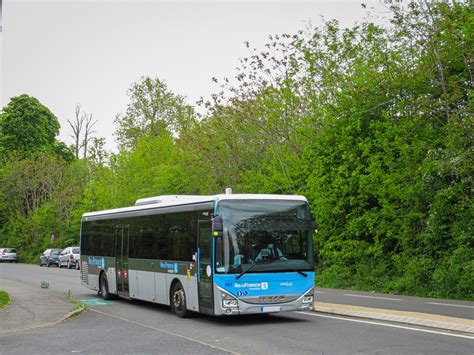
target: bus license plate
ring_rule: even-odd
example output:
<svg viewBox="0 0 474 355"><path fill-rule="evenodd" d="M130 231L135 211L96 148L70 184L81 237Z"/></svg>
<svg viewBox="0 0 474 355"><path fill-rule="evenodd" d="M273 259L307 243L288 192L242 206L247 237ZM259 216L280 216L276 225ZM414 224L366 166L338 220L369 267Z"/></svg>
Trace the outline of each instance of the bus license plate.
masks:
<svg viewBox="0 0 474 355"><path fill-rule="evenodd" d="M281 311L281 307L279 306L269 306L267 307L261 307L261 311L262 313L275 312L279 312Z"/></svg>

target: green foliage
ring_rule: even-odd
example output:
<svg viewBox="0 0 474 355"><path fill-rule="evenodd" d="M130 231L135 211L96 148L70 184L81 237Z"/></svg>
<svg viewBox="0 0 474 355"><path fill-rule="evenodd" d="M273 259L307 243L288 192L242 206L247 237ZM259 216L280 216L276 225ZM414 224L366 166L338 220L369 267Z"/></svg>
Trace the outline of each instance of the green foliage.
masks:
<svg viewBox="0 0 474 355"><path fill-rule="evenodd" d="M11 299L8 293L4 291L0 290L0 309L5 307L9 305L11 303Z"/></svg>
<svg viewBox="0 0 474 355"><path fill-rule="evenodd" d="M396 9L397 25L392 33L364 25L355 40L344 40L348 33L333 27L330 32L336 36L328 39L322 34L329 48L322 51L326 54L337 44L337 60L341 68L352 67L350 77L345 70L337 73L339 88L312 147L307 150L308 185L306 191L321 225L317 238L321 262L321 280L325 285L351 287L441 297L472 297L474 286L472 275L473 246L472 241L472 108L469 103L469 94L472 90L472 63L458 59L471 57L471 50L462 34L467 8L439 4L424 14L417 8L407 14ZM309 66L324 65L317 61L325 56L317 54L315 63L310 62ZM388 48L386 43L398 43Z"/></svg>
<svg viewBox="0 0 474 355"><path fill-rule="evenodd" d="M17 152L24 155L38 150L47 151L53 151L56 143L55 138L59 131L60 126L58 121L52 112L35 98L25 95L21 95L11 99L7 106L3 108L3 112L0 116L0 154L6 155L12 152Z"/></svg>
<svg viewBox="0 0 474 355"><path fill-rule="evenodd" d="M49 247L61 247L67 245L79 243L79 234L80 214L78 209L87 180L88 171L87 162L78 161L68 164L59 158L45 153L35 153L32 157L23 159L12 158L7 161L0 172L0 193L2 208L0 228L0 244L7 245L17 248L22 261L36 262L40 252ZM51 242L51 234L55 234L56 240Z"/></svg>
<svg viewBox="0 0 474 355"><path fill-rule="evenodd" d="M123 150L118 154L111 157L109 166L99 165L95 167L88 185L85 191L85 199L90 210L96 210L133 205L138 198L167 194L174 194L187 193L190 182L189 177L185 174L170 133L164 132L159 136L150 136L146 135L137 141L136 145L131 151Z"/></svg>
<svg viewBox="0 0 474 355"><path fill-rule="evenodd" d="M104 139L91 140L90 159L75 161L53 140L58 128L37 129L26 124L30 119L46 127L54 116L34 99L22 96L14 99L0 118L2 154L6 155L0 168L0 244L19 248L23 260L35 261L42 248L77 244L81 216L84 212L132 205L138 198L166 194L215 194L230 186L237 192L254 193L305 194L320 226L314 236L318 285L437 297L474 299L473 202L473 118L474 100L472 12L467 3L411 3L403 8L393 7L393 22L387 29L368 23L342 30L336 21L326 22L324 27L271 37L263 51L250 50L251 56L242 59L235 80L224 79L217 94L203 104L208 113L198 118L182 96L172 93L161 80L143 77L129 89L130 102L125 113L117 116L115 129L121 150L111 156L104 150ZM11 126L14 121L27 132L26 139ZM55 232L57 239L51 244L50 234Z"/></svg>
<svg viewBox="0 0 474 355"><path fill-rule="evenodd" d="M117 126L116 135L119 143L122 148L133 148L137 142L143 135L158 136L165 132L178 133L194 116L194 109L190 106L186 105L183 97L172 93L167 87L166 83L156 78L142 77L140 80L132 85L128 92L130 98L130 102L125 113L117 115L115 122Z"/></svg>

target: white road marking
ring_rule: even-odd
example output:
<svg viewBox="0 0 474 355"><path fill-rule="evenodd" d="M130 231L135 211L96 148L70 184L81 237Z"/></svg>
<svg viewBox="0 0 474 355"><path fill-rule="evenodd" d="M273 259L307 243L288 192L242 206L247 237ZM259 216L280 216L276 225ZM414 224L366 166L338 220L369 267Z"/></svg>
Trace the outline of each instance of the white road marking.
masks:
<svg viewBox="0 0 474 355"><path fill-rule="evenodd" d="M132 323L133 324L142 326L151 329L167 334L179 337L211 348L227 352L233 354L240 354L237 352L233 351L223 348L192 338L179 334L168 331L135 321L125 318L97 310L92 308L88 308L88 310L104 315L115 318Z"/></svg>
<svg viewBox="0 0 474 355"><path fill-rule="evenodd" d="M314 293L320 294L324 294L326 292L320 291L314 291Z"/></svg>
<svg viewBox="0 0 474 355"><path fill-rule="evenodd" d="M347 318L328 315L325 315L300 311L295 312L297 313L317 317L334 319L347 321L352 322L364 323L369 324L402 329L410 330L428 333L443 335L454 337L466 338L467 339L474 340L474 336L465 335L446 332L426 329L419 328L386 323L356 319Z"/></svg>
<svg viewBox="0 0 474 355"><path fill-rule="evenodd" d="M402 299L394 298L383 297L373 296L360 295L352 294L342 294L345 296L355 297L366 298L370 298L386 300L398 301L402 301Z"/></svg>
<svg viewBox="0 0 474 355"><path fill-rule="evenodd" d="M461 307L474 309L474 306L461 305L449 304L444 303L430 302L426 302L426 304L428 304L441 305L446 306Z"/></svg>

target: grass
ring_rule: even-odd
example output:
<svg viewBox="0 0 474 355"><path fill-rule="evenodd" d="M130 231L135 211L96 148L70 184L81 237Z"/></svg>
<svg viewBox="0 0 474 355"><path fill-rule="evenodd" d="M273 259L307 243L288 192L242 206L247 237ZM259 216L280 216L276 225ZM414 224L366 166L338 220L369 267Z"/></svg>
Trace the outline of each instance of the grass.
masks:
<svg viewBox="0 0 474 355"><path fill-rule="evenodd" d="M68 292L64 292L65 296L68 298L69 302L73 303L74 305L74 309L73 311L77 312L77 314L81 312L85 309L85 305L83 304L74 297L72 295L70 290L66 291Z"/></svg>
<svg viewBox="0 0 474 355"><path fill-rule="evenodd" d="M11 298L7 292L3 291L0 290L0 309L5 307L9 305L11 302Z"/></svg>

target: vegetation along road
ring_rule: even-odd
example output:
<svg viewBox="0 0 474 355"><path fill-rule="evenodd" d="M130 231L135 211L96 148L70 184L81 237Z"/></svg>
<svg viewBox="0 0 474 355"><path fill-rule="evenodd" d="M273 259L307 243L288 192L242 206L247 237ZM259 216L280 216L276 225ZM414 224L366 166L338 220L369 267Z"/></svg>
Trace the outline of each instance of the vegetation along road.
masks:
<svg viewBox="0 0 474 355"><path fill-rule="evenodd" d="M105 138L96 135L93 118L78 106L69 119L74 143L71 147L57 139L61 127L55 114L35 97L23 93L11 98L0 114L0 247L16 247L22 262L37 262L38 255L47 248L79 245L80 220L83 213L133 205L138 198L162 195L187 194L214 195L231 186L236 193L300 194L306 196L319 226L314 239L318 285L333 288L347 288L387 293L466 300L474 300L473 201L474 172L473 155L473 94L472 11L470 1L446 2L385 1L391 4L391 22L384 27L371 22L369 17L351 28L342 28L337 21L326 21L322 26L269 37L269 42L259 49L247 44L250 54L227 79L217 79L216 93L199 105L188 104L185 93L172 92L165 82L149 73L130 85L128 106L124 111L118 106L114 127L118 148L113 152L106 150ZM97 97L105 96L107 92L96 92Z"/></svg>
<svg viewBox="0 0 474 355"><path fill-rule="evenodd" d="M444 354L449 353L471 353L474 343L474 339L456 334L399 325L311 313L291 313L274 315L215 318L201 315L188 319L180 319L173 315L167 307L141 302L117 300L102 304L97 294L80 286L79 271L26 265L11 265L1 264L0 269L1 277L25 282L39 287L40 281L49 281L51 293L61 293L70 289L75 297L89 304L87 312L56 326L1 336L2 350L6 353L37 353L54 351L60 353L82 352L89 353L107 352L114 353L134 352L155 353L302 353L342 353L355 352Z"/></svg>

